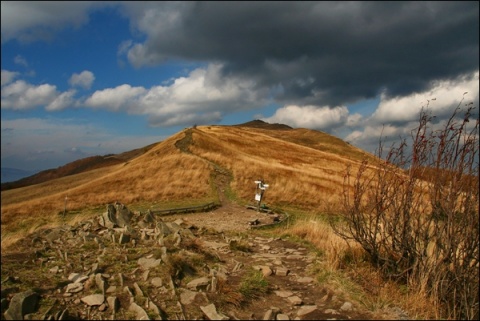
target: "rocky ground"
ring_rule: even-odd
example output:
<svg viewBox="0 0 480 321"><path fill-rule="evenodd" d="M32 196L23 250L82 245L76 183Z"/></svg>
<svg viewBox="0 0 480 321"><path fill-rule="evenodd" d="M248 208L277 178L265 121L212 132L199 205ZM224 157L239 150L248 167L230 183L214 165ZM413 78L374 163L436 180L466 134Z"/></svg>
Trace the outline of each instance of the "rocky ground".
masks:
<svg viewBox="0 0 480 321"><path fill-rule="evenodd" d="M2 319L37 319L60 320L72 319L91 320L115 319L214 320L256 319L271 320L369 319L404 318L404 314L390 315L374 315L359 304L348 300L342 293L322 285L315 278L314 271L320 259L314 249L286 238L269 236L264 230L252 228L251 222L269 223L273 221L269 215L230 204L207 213L180 214L157 218L149 213L132 213L123 204L107 205L107 211L96 218L74 225L39 231L23 240L11 251L2 253L2 288L1 292Z"/></svg>

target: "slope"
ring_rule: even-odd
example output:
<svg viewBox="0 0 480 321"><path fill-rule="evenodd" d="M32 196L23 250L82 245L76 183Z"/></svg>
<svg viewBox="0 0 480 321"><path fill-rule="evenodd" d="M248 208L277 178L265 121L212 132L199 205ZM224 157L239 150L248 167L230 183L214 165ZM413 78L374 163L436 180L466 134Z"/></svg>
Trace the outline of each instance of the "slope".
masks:
<svg viewBox="0 0 480 321"><path fill-rule="evenodd" d="M186 129L151 147L146 151L124 163L113 165L63 177L42 183L2 192L2 247L4 242L4 235L22 230L34 230L39 226L61 222L61 215L67 207L70 212L99 207L118 201L132 206L157 207L185 203L194 205L206 202L219 202L215 178L220 171L228 179L231 191L229 196L240 204L253 202L255 187L254 181L262 177L270 186L263 200L272 206L293 206L304 209L316 209L337 204L341 193L345 168L349 163L357 167L362 157L370 156L323 133L302 129L274 130L244 126L199 126L195 128Z"/></svg>

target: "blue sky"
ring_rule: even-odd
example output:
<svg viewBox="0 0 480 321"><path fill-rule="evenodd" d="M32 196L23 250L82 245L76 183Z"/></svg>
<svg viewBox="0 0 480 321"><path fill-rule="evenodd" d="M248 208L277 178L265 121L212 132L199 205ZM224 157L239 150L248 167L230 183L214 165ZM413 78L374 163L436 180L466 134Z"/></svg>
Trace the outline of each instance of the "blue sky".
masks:
<svg viewBox="0 0 480 321"><path fill-rule="evenodd" d="M57 2L1 1L1 8L1 87L1 166L36 171L57 167L83 157L123 152L158 142L188 126L213 124L232 125L256 119L328 132L370 152L374 151L381 133L391 139L408 135L415 124L421 107L427 104L440 121L451 114L462 97L478 106L479 68L479 2L200 2L75 2Z"/></svg>

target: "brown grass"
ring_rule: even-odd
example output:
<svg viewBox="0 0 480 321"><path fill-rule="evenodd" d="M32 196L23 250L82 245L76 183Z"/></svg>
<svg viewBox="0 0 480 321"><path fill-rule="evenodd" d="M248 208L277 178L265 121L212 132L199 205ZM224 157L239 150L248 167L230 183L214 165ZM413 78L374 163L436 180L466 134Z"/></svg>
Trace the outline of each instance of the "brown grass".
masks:
<svg viewBox="0 0 480 321"><path fill-rule="evenodd" d="M370 310L381 315L393 307L400 307L409 313L409 317L413 319L435 319L439 317L437 308L424 292L413 291L406 287L401 287L396 283L382 277L381 273L370 265L365 259L365 253L359 244L346 241L334 233L330 225L318 214L308 214L300 217L293 226L284 231L285 232L305 239L321 251L321 262L318 276L326 286L339 289L361 302ZM344 280L346 275L349 280Z"/></svg>
<svg viewBox="0 0 480 321"><path fill-rule="evenodd" d="M211 177L215 165L228 171L234 176L230 186L234 196L240 204L254 202L255 180L262 178L270 185L264 196L264 202L272 206L284 206L292 204L300 208L315 209L328 203L338 203L342 188L343 174L347 164L358 168L361 156L372 157L329 135L304 129L272 130L226 126L200 126L195 129L186 129L157 144L141 155L124 163L60 178L39 184L6 191L2 191L1 217L2 247L19 237L17 233L26 233L43 226L60 224L64 222L63 213L67 196L67 212L87 216L103 211L106 204L119 201L134 209L139 208L161 207L167 204L187 205L215 201L217 197ZM190 153L181 152L174 144L187 136L191 131L193 140L184 142ZM67 215L66 223L76 215Z"/></svg>

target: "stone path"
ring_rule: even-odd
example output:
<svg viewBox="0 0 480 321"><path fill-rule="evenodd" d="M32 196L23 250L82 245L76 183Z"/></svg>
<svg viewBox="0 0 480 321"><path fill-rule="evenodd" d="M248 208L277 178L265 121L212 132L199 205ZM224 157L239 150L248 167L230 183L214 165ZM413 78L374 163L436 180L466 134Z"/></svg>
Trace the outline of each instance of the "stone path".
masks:
<svg viewBox="0 0 480 321"><path fill-rule="evenodd" d="M198 225L190 220L196 214L188 214L183 217L157 218L147 214L131 213L123 204L116 204L114 209L110 206L95 219L68 226L39 231L18 243L15 252L2 253L2 313L5 319L48 319L55 320L78 319L87 320L102 319L143 320L152 319L177 320L196 319L243 320L252 319L275 320L361 319L376 319L373 315L357 304L343 299L341 294L318 283L312 272L319 259L308 249L286 239L266 237L261 231L218 230L208 224ZM241 294L248 282L254 288L263 290L251 293L251 298ZM244 213L231 213L239 218ZM255 288L265 281L267 286ZM249 218L245 217L244 226Z"/></svg>

